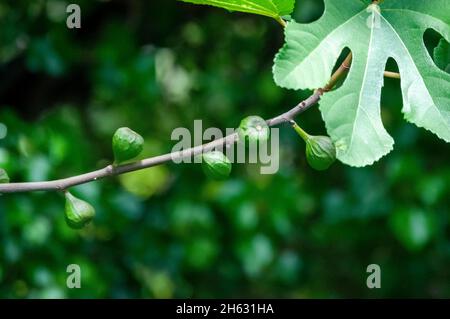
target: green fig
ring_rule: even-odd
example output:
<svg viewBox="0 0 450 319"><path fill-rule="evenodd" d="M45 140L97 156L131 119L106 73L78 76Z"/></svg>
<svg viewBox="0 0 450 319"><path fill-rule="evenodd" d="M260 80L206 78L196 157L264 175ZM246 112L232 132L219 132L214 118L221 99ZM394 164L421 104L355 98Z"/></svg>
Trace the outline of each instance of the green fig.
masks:
<svg viewBox="0 0 450 319"><path fill-rule="evenodd" d="M112 143L113 151L116 164L132 159L139 155L143 151L144 140L142 136L130 129L126 127L120 128L114 133Z"/></svg>
<svg viewBox="0 0 450 319"><path fill-rule="evenodd" d="M202 167L205 174L212 179L221 180L226 178L230 175L232 168L231 162L222 152L218 151L211 151L202 155Z"/></svg>
<svg viewBox="0 0 450 319"><path fill-rule="evenodd" d="M330 137L326 136L310 136L306 143L306 156L308 164L313 168L317 170L325 170L329 168L333 164L336 159L336 150L334 145Z"/></svg>
<svg viewBox="0 0 450 319"><path fill-rule="evenodd" d="M4 169L0 169L0 183L9 183L10 181L9 177L7 173Z"/></svg>
<svg viewBox="0 0 450 319"><path fill-rule="evenodd" d="M295 130L302 138L306 144L306 158L309 165L313 168L320 171L328 169L332 165L336 159L336 150L334 145L330 137L326 136L312 136L307 133L299 126L292 120L292 125Z"/></svg>
<svg viewBox="0 0 450 319"><path fill-rule="evenodd" d="M258 116L248 116L241 121L238 130L239 139L242 141L257 142L264 142L268 140L270 135L270 131L269 127L264 119Z"/></svg>
<svg viewBox="0 0 450 319"><path fill-rule="evenodd" d="M66 222L68 226L74 229L80 229L87 225L95 216L95 211L93 207L87 202L77 198L67 191L65 194L66 201L65 206L65 216Z"/></svg>

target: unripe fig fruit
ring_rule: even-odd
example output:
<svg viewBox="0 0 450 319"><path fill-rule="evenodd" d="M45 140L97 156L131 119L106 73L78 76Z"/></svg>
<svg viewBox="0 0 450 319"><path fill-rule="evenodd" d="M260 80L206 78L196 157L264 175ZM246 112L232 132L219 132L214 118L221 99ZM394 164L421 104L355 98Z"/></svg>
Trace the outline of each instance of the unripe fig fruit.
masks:
<svg viewBox="0 0 450 319"><path fill-rule="evenodd" d="M306 156L308 164L313 168L317 170L325 170L329 168L333 164L336 159L336 150L334 145L330 137L326 136L310 136L306 143Z"/></svg>
<svg viewBox="0 0 450 319"><path fill-rule="evenodd" d="M67 191L65 194L66 201L65 206L65 216L66 222L68 226L74 229L80 229L87 225L95 216L95 211L93 207L87 202L77 198Z"/></svg>
<svg viewBox="0 0 450 319"><path fill-rule="evenodd" d="M299 126L292 120L292 125L295 130L302 138L306 144L306 158L309 165L313 168L317 170L326 170L333 164L336 159L336 150L334 145L330 137L326 136L312 136L307 133Z"/></svg>
<svg viewBox="0 0 450 319"><path fill-rule="evenodd" d="M218 180L222 180L226 178L230 175L232 168L231 162L222 152L218 151L211 151L202 155L202 167L205 174L210 178Z"/></svg>
<svg viewBox="0 0 450 319"><path fill-rule="evenodd" d="M10 181L9 177L7 173L4 169L0 169L0 183L9 183Z"/></svg>
<svg viewBox="0 0 450 319"><path fill-rule="evenodd" d="M141 135L126 127L120 128L114 133L112 143L113 151L116 164L132 159L139 155L143 151L144 140Z"/></svg>
<svg viewBox="0 0 450 319"><path fill-rule="evenodd" d="M268 140L270 135L270 131L269 127L264 119L258 116L248 116L241 121L238 130L239 139L244 142L246 141L253 142L264 142Z"/></svg>

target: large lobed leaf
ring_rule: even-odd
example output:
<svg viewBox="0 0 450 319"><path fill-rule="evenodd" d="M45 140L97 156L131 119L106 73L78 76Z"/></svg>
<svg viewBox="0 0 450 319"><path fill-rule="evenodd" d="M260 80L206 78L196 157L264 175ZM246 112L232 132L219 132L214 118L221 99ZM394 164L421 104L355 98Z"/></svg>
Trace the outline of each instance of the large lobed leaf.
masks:
<svg viewBox="0 0 450 319"><path fill-rule="evenodd" d="M226 9L232 11L238 11L256 14L271 17L276 19L285 15L289 15L293 11L294 7L295 0L178 0L180 1L192 3L196 4L209 5L218 7Z"/></svg>
<svg viewBox="0 0 450 319"><path fill-rule="evenodd" d="M380 97L383 84L383 74L387 60L391 57L397 62L401 76L401 84L403 99L403 112L406 120L431 131L446 141L450 143L450 75L444 72L435 65L424 44L423 34L430 27L438 32L449 42L450 38L450 13L448 0L390 0L378 5L356 0L325 0L325 12L319 20L309 24L289 23L286 30L286 43L275 58L274 77L277 84L283 87L293 89L313 89L323 87L329 79L337 59L344 48L349 47L353 54L353 62L347 78L341 87L323 96L320 107L328 132L337 146L337 158L347 164L354 166L363 166L371 164L392 150L394 142L382 124L380 110Z"/></svg>

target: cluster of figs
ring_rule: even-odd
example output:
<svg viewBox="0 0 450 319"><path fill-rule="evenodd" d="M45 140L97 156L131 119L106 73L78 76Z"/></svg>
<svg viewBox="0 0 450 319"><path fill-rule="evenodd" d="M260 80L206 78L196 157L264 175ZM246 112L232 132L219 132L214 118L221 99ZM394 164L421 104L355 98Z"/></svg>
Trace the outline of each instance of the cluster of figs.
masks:
<svg viewBox="0 0 450 319"><path fill-rule="evenodd" d="M330 167L336 159L336 152L334 144L328 136L314 136L307 134L296 122L290 121L294 129L306 143L306 158L309 165L316 170L324 170ZM143 137L131 129L126 127L122 127L115 132L112 139L112 148L114 156L114 165L119 165L131 160L140 155L143 150L144 145L144 141ZM74 196L70 192L66 191L65 196L66 201L65 206L65 219L68 226L74 229L81 229L91 222L95 215L95 210L92 205ZM249 143L253 142L260 143L267 142L270 136L270 130L265 120L258 116L248 116L242 120L237 131L239 142ZM232 164L225 154L219 151L213 150L201 154L202 159L201 163L204 173L210 178L220 180L227 178L230 174L232 169ZM8 174L2 169L0 169L0 183L8 183L9 179Z"/></svg>
<svg viewBox="0 0 450 319"><path fill-rule="evenodd" d="M119 165L135 158L143 151L144 143L143 137L131 129L126 127L118 128L112 137L112 146L114 157L114 161L113 165ZM68 226L74 229L81 229L91 222L95 215L95 208L87 202L76 197L66 190L65 195L66 202L65 205L65 219Z"/></svg>
<svg viewBox="0 0 450 319"><path fill-rule="evenodd" d="M314 169L321 171L328 169L333 164L336 159L336 149L330 137L326 136L316 136L306 133L295 121L291 121L292 126L306 144L306 159L309 165ZM238 129L238 134L239 140L245 143L250 142L264 143L270 138L270 130L265 120L258 116L249 116L242 120ZM231 162L222 152L216 151L212 151L207 153L202 154L203 159L202 161L203 169L206 175L215 179L225 179L231 174Z"/></svg>

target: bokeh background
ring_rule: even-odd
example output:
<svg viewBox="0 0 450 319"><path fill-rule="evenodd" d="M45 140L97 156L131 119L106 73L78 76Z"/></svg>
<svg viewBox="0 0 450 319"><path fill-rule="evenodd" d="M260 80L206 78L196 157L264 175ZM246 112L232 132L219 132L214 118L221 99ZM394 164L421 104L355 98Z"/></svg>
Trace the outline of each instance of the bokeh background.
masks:
<svg viewBox="0 0 450 319"><path fill-rule="evenodd" d="M395 150L371 167L356 169L337 163L327 172L316 172L308 167L304 155L304 144L288 126L281 129L281 162L279 174L261 176L257 165L234 165L231 178L220 182L208 180L197 166L170 164L74 188L73 193L91 203L98 210L94 223L82 231L71 230L64 222L64 197L56 192L0 195L0 298L61 298L286 297L290 298L379 297L450 297L450 227L449 222L450 146L426 131L405 122L400 111L402 102L398 80L386 79L382 102L384 124L396 141ZM47 0L25 1L1 0L0 5L0 167L6 169L13 181L39 181L74 175L107 165L112 159L111 136L119 126L129 126L146 138L145 156L169 152L174 144L169 137L175 127L192 128L194 119L204 119L204 127L235 127L244 116L255 114L268 118L283 112L311 93L282 90L274 85L271 72L273 57L283 42L283 31L276 22L268 18L165 0L96 1L78 0L82 13L82 29L69 30L65 26L67 1ZM297 21L308 22L317 19L323 11L322 0L298 0L293 16ZM299 117L299 123L311 134L325 134L319 110L315 107ZM66 266L73 263L80 264L82 272L82 289L66 289ZM366 267L373 263L380 264L382 272L382 289L366 288ZM424 38L431 51L439 36L430 32ZM388 67L395 71L396 65L391 62Z"/></svg>

